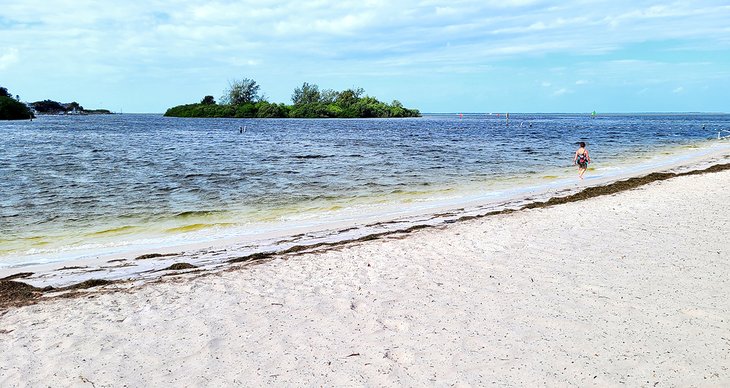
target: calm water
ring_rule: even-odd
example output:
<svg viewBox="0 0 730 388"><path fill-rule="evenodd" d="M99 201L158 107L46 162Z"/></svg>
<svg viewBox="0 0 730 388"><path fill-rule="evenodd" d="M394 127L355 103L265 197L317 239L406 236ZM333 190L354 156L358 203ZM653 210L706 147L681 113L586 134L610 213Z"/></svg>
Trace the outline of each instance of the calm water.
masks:
<svg viewBox="0 0 730 388"><path fill-rule="evenodd" d="M585 115L511 115L508 126L503 115L430 116L412 119L312 120L180 119L149 115L125 114L100 116L51 116L23 122L0 122L0 266L40 260L48 253L69 252L65 257L73 257L75 250L174 240L188 233L205 230L208 235L239 226L289 222L350 211L356 213L392 204L407 206L415 202L449 196L466 188L484 189L519 178L550 178L572 173L571 161L577 140L587 141L596 166L612 166L645 158L665 148L690 145L716 137L718 129L730 129L730 115L607 115L592 119ZM239 134L239 126L246 126L246 133Z"/></svg>

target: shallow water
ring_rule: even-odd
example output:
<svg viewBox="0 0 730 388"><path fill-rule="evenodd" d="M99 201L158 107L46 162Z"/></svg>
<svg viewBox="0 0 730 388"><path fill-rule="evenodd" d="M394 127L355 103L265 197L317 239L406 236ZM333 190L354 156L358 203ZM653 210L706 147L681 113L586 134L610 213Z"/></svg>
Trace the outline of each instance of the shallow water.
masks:
<svg viewBox="0 0 730 388"><path fill-rule="evenodd" d="M571 163L576 141L586 141L598 171L626 168L678 147L691 147L716 137L718 129L730 129L730 115L606 115L592 119L586 115L546 115L512 114L508 123L502 115L444 115L410 119L298 120L200 119L165 118L158 115L127 114L98 116L44 116L32 121L0 123L0 267L69 259L137 247L169 246L193 239L205 240L317 223L333 219L355 221L370 214L416 208L422 203L457 201L467 193L491 193L522 185L553 181L575 174Z"/></svg>

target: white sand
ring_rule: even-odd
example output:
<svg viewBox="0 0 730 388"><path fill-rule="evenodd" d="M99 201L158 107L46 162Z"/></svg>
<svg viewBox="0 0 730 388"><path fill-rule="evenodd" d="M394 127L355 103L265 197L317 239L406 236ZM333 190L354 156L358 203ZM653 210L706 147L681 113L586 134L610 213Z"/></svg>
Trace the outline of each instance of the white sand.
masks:
<svg viewBox="0 0 730 388"><path fill-rule="evenodd" d="M0 386L317 386L480 386L487 385L528 386L730 386L730 171L718 173L681 177L618 194L574 203L457 223L444 228L420 230L405 237L365 242L322 253L304 255L196 278L179 277L127 291L94 293L83 298L53 300L7 311L0 319Z"/></svg>

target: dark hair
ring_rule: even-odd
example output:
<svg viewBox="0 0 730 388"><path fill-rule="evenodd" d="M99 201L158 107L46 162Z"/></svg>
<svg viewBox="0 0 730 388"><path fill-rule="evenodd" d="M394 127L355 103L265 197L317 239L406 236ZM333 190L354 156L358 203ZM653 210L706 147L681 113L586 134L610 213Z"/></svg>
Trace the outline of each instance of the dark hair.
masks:
<svg viewBox="0 0 730 388"><path fill-rule="evenodd" d="M580 147L585 148L586 145L585 142L580 142L579 145L580 143Z"/></svg>

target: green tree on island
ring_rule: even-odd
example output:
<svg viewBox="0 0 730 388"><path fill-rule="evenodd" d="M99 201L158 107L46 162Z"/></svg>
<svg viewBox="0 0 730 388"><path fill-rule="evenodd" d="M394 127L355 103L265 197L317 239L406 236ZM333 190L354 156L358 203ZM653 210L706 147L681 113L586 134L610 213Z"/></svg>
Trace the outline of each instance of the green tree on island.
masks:
<svg viewBox="0 0 730 388"><path fill-rule="evenodd" d="M31 104L35 110L41 114L50 114L65 113L66 109L61 103L52 100L46 99L47 100L33 102Z"/></svg>
<svg viewBox="0 0 730 388"><path fill-rule="evenodd" d="M6 87L0 87L0 120L24 120L31 119L35 117L32 111L26 105L19 101L19 96L17 96L15 100Z"/></svg>
<svg viewBox="0 0 730 388"><path fill-rule="evenodd" d="M229 82L229 87L221 98L221 103L217 105L212 96L205 96L200 103L175 106L166 111L165 116L178 117L225 117L248 118L320 118L417 117L421 115L418 110L405 108L397 99L391 104L380 102L375 97L366 96L362 88L347 89L340 92L329 89L320 90L318 85L304 82L301 87L295 88L291 98L294 105L277 104L269 102L263 95L259 94L260 86L252 79L245 78Z"/></svg>
<svg viewBox="0 0 730 388"><path fill-rule="evenodd" d="M301 105L319 103L321 98L318 86L316 85L311 85L306 82L304 82L301 88L295 88L292 98L294 105Z"/></svg>
<svg viewBox="0 0 730 388"><path fill-rule="evenodd" d="M84 108L80 104L75 101L74 101L69 104L68 105L66 108L67 112L69 110L84 111Z"/></svg>
<svg viewBox="0 0 730 388"><path fill-rule="evenodd" d="M0 120L18 120L35 118L35 113L52 115L72 113L73 114L111 114L112 112L106 109L86 109L75 101L63 104L49 99L34 102L26 104L20 102L20 96L16 95L14 100L11 93L4 87L0 87Z"/></svg>
<svg viewBox="0 0 730 388"><path fill-rule="evenodd" d="M255 102L260 99L258 92L260 87L253 79L245 78L239 81L235 80L229 82L229 88L225 95L220 99L224 104L233 105L241 105Z"/></svg>

